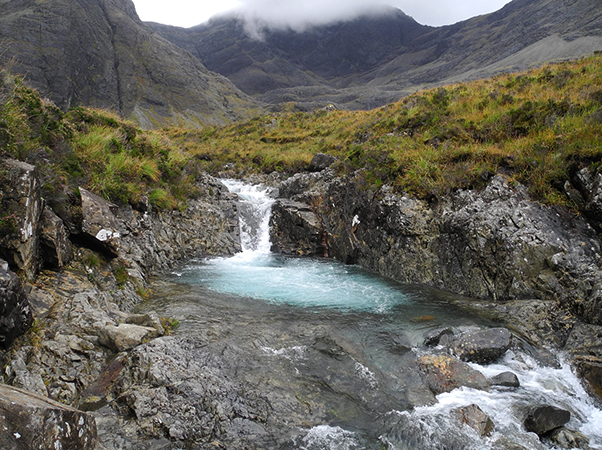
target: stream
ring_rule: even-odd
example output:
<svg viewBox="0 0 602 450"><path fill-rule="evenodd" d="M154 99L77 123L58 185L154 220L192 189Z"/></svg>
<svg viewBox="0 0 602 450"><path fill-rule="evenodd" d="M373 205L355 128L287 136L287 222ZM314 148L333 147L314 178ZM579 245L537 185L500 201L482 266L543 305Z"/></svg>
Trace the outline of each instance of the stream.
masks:
<svg viewBox="0 0 602 450"><path fill-rule="evenodd" d="M416 358L433 350L424 346L425 335L448 326L456 333L496 325L459 307L470 299L427 287L399 284L357 267L326 259L286 257L270 253L269 218L272 200L270 189L225 179L224 184L239 195L242 252L232 257L190 261L159 283L152 298L142 307L179 320L181 324L173 336L197 340L205 347L227 341L241 350L238 362L232 362L232 378L240 377L271 405L275 430L282 430L282 437L271 441L265 438L248 448L291 448L307 450L402 449L554 449L551 443L542 443L534 433L526 432L522 424L528 407L540 404L549 404L571 411L571 421L565 426L589 437L589 449L602 449L602 411L585 390L569 365L557 354L558 364L546 365L550 351L541 352L525 344L508 351L502 360L487 366L470 364L488 377L507 371L515 372L520 382L519 389L492 387L487 392L464 387L434 397L421 380L416 365ZM450 418L452 409L476 403L494 422L494 432L489 436L480 436L471 427L459 425Z"/></svg>

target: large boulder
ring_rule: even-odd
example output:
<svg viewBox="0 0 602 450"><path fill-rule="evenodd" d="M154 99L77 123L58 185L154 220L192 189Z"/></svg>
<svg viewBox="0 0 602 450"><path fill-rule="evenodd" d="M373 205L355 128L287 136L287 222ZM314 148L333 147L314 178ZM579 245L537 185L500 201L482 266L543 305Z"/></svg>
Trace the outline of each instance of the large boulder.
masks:
<svg viewBox="0 0 602 450"><path fill-rule="evenodd" d="M492 328L464 333L455 339L453 349L455 354L464 361L475 362L481 364L485 364L493 362L502 356L510 348L511 342L511 333L505 328Z"/></svg>
<svg viewBox="0 0 602 450"><path fill-rule="evenodd" d="M0 449L80 449L93 450L101 448L98 440L96 424L94 418L85 413L71 407L56 402L44 397L16 388L0 384L0 429L4 431L0 432Z"/></svg>
<svg viewBox="0 0 602 450"><path fill-rule="evenodd" d="M15 338L21 335L30 327L33 320L30 304L21 284L19 277L14 273L9 270L8 264L4 260L0 259L0 348L8 348Z"/></svg>
<svg viewBox="0 0 602 450"><path fill-rule="evenodd" d="M532 408L527 415L524 421L525 430L535 433L540 436L544 435L549 432L566 424L570 419L571 415L569 411L549 405L543 405Z"/></svg>
<svg viewBox="0 0 602 450"><path fill-rule="evenodd" d="M119 253L120 244L124 226L114 213L118 210L116 206L108 202L97 195L80 187L82 214L82 230L87 237L96 245L115 255Z"/></svg>

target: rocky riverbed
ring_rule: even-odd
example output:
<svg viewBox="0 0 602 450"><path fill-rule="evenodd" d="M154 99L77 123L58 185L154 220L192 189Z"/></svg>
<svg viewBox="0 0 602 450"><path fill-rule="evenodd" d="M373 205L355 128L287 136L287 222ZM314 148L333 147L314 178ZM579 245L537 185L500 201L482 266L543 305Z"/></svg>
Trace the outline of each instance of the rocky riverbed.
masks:
<svg viewBox="0 0 602 450"><path fill-rule="evenodd" d="M334 433L349 448L378 448L386 440L392 448L404 448L387 413L427 406L447 388L467 385L490 390L496 383L467 369L460 337L481 327L458 327L412 341L399 329L383 334L368 326L363 347L355 345L344 330L358 324L358 317L331 317L270 307L256 301L238 305L207 291L154 280L154 276L190 258L232 254L240 249L235 199L220 182L207 176L199 181L202 197L189 203L187 211L157 212L145 204L119 208L84 190L62 211L52 211L40 197L35 167L15 162L11 173L17 233L3 236L1 274L4 383L60 402L41 407L39 401L22 401L27 414L63 417L47 431L44 445L68 445L74 434L86 434L89 448L312 448L318 437ZM327 169L313 174L301 174L278 184L281 198L274 207L272 239L278 251L298 255L332 256L343 262L358 264L401 282L426 284L470 297L455 297L451 303L471 317L483 317L511 330L513 337L500 348L518 350L534 360L554 363L555 357L540 347L551 345L566 351L593 393L601 394L602 372L600 301L601 260L599 235L584 218L534 203L520 186L510 186L501 175L493 178L484 192L461 191L432 204L396 195L383 188L376 192L364 188L354 177L339 179ZM15 431L0 437L3 448L39 446L41 437L18 431L32 426L6 415L2 426ZM163 336L170 323L159 316L178 316L198 321L198 332ZM599 175L585 174L591 194L582 194L594 212ZM370 345L382 348L395 371L372 359ZM61 405L75 406L96 418L97 430L87 415L75 416ZM163 300L163 304L134 311L146 298ZM191 319L181 308L188 303L202 309ZM487 448L510 448L496 437ZM574 442L582 438L570 427L566 432ZM457 416L473 415L474 407ZM13 272L25 274L22 281Z"/></svg>

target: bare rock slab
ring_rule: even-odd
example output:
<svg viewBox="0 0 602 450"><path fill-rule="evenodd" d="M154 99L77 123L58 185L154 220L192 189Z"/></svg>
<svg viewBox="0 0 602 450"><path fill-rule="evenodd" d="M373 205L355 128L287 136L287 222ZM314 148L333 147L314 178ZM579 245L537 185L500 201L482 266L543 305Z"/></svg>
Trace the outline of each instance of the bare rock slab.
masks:
<svg viewBox="0 0 602 450"><path fill-rule="evenodd" d="M0 384L0 448L5 449L71 449L94 450L100 448L98 440L96 423L93 417L83 412L68 406L53 401L47 398L13 387Z"/></svg>

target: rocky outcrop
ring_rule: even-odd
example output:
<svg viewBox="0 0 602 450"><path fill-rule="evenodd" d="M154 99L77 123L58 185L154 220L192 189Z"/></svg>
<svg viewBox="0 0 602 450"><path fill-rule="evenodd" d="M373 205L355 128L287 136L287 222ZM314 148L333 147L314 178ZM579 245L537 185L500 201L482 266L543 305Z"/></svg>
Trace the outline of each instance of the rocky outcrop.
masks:
<svg viewBox="0 0 602 450"><path fill-rule="evenodd" d="M29 303L22 286L21 281L17 275L9 270L8 263L0 258L0 348L5 349L9 347L15 338L23 334L29 327L33 321L32 312Z"/></svg>
<svg viewBox="0 0 602 450"><path fill-rule="evenodd" d="M235 216L236 200L220 182L208 176L199 176L200 197L190 201L185 211L152 211L149 205L139 211L128 205L117 206L84 189L80 189L80 199L64 220L39 198L39 184L34 167L9 160L0 199L10 217L11 233L2 236L0 247L2 253L13 257L8 263L0 259L0 349L6 349L16 337L25 334L20 340L20 345L0 354L4 382L54 400L93 409L107 402L111 387L124 364L114 363L115 352L125 352L166 333L157 314L130 314L131 309L143 300L150 276L175 265L180 259L212 255L231 254L241 248ZM70 430L49 443L39 440L40 448L55 448L54 441L66 448L95 448L92 444L79 440L93 435L73 426L95 420L51 411L52 418L68 422L78 435L76 439ZM13 410L24 408L30 416L31 427L38 427L38 422L55 427L42 408L30 408L21 397L14 401ZM12 266L35 279L35 283L27 283L27 296L19 277L8 269ZM15 426L15 442L27 442L31 435ZM38 320L32 328L32 312ZM5 448L16 448L12 441ZM62 269L56 272L40 268ZM56 426L70 429L61 422Z"/></svg>
<svg viewBox="0 0 602 450"><path fill-rule="evenodd" d="M440 200L438 204L430 205L425 202L390 193L386 187L377 192L363 190L351 179L337 179L327 172L317 184L315 176L299 175L283 183L282 194L294 200L302 199L320 207L312 209L326 226L328 254L344 262L356 263L402 282L428 284L473 297L503 301L535 298L557 300L589 323L602 323L598 307L601 297L598 286L602 270L600 240L587 222L560 209L547 208L531 200L521 186L511 187L502 176L495 176L484 191L460 191ZM279 230L287 230L288 223L275 223ZM279 246L278 235L274 245Z"/></svg>
<svg viewBox="0 0 602 450"><path fill-rule="evenodd" d="M1 161L3 189L0 193L0 205L2 209L0 216L0 224L2 228L0 235L0 256L7 260L12 267L23 272L29 278L33 278L40 267L39 259L41 219L43 208L43 203L40 192L41 187L36 168L24 162L10 159Z"/></svg>
<svg viewBox="0 0 602 450"><path fill-rule="evenodd" d="M72 407L52 401L47 398L16 388L0 384L0 427L3 431L0 435L0 448L7 449L84 449L94 450L103 448L98 441L96 423L93 417Z"/></svg>

